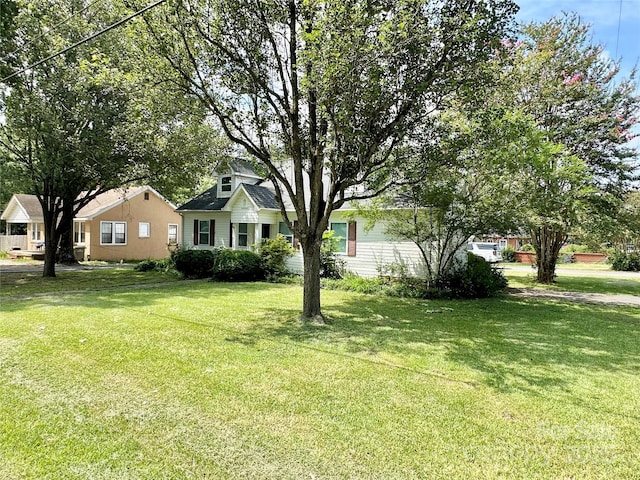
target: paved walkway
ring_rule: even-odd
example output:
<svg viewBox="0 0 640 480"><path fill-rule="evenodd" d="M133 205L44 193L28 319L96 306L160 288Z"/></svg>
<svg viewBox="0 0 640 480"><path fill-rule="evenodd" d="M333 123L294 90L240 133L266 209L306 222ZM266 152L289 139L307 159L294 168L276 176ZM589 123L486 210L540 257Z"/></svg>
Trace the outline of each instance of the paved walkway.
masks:
<svg viewBox="0 0 640 480"><path fill-rule="evenodd" d="M640 307L640 296L625 294L608 294L562 291L555 291L538 288L513 288L508 291L509 295L520 297L544 299L567 302L573 302L614 305L631 306Z"/></svg>
<svg viewBox="0 0 640 480"><path fill-rule="evenodd" d="M509 289L509 294L515 296L534 298L540 298L559 301L564 301L616 305L635 306L640 307L640 290L639 295L621 294L609 294L563 291L557 291L540 288L530 287L532 288L513 288ZM608 278L640 280L640 272L627 272L608 270L568 268L563 268L560 265L556 270L556 274L575 276L604 277ZM533 272L536 270L529 265L521 264L509 264L504 267L505 271L522 271Z"/></svg>

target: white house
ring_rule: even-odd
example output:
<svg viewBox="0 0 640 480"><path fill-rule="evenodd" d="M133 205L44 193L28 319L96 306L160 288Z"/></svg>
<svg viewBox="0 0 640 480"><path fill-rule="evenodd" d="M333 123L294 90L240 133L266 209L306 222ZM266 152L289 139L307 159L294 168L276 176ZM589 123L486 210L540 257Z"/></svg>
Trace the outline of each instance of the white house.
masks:
<svg viewBox="0 0 640 480"><path fill-rule="evenodd" d="M248 162L241 160L232 160L227 167L216 173L217 184L175 210L182 216L182 245L187 248L200 249L211 249L220 246L235 249L250 249L263 238L273 238L279 233L284 235L299 252L289 262L289 268L298 273L302 273L302 255L298 243L284 221L271 183L259 176ZM333 213L330 219L330 228L339 240L339 254L344 259L347 270L364 277L377 276L391 265L404 265L410 274L421 275L424 268L422 258L417 247L413 242L394 239L384 233L384 225L378 223L372 230L364 229L368 222L357 215L353 207L345 206ZM292 205L284 205L289 217L294 222L296 215Z"/></svg>

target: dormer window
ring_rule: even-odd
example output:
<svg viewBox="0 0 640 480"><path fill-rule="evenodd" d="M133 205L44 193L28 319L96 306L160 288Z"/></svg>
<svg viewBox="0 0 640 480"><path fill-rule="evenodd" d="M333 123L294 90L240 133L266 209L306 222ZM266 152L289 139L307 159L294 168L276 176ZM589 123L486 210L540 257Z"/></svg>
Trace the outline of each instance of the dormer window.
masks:
<svg viewBox="0 0 640 480"><path fill-rule="evenodd" d="M229 176L225 176L227 177L222 177L221 182L221 191L224 192L231 192L231 177Z"/></svg>

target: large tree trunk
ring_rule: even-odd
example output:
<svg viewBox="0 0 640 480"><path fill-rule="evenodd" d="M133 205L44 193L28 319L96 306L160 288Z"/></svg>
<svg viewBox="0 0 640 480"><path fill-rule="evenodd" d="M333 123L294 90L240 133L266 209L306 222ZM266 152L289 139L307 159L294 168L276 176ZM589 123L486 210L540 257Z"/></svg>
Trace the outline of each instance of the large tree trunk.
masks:
<svg viewBox="0 0 640 480"><path fill-rule="evenodd" d="M44 213L45 252L45 256L43 270L43 277L56 277L55 269L58 240L56 229L56 220L55 215Z"/></svg>
<svg viewBox="0 0 640 480"><path fill-rule="evenodd" d="M561 249L566 239L566 234L562 231L558 231L549 226L544 226L537 229L532 232L532 239L536 253L537 275L537 283L550 284L555 282L555 271L558 257Z"/></svg>
<svg viewBox="0 0 640 480"><path fill-rule="evenodd" d="M324 323L324 318L321 312L320 291L320 260L321 240L308 240L302 243L303 250L304 268L303 305L302 320Z"/></svg>
<svg viewBox="0 0 640 480"><path fill-rule="evenodd" d="M60 237L60 256L59 260L61 264L69 265L78 264L78 262L74 255L73 234L73 201L68 202L66 200L63 206L63 210L59 227Z"/></svg>
<svg viewBox="0 0 640 480"><path fill-rule="evenodd" d="M73 231L65 229L62 233L60 238L59 261L61 264L68 265L74 265L79 263L75 257L73 242Z"/></svg>

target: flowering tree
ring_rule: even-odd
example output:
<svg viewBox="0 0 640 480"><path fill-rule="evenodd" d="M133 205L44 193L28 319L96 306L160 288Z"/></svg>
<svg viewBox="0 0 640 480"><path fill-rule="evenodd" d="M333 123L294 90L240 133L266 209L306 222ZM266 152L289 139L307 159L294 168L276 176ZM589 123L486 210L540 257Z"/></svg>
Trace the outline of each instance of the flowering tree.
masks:
<svg viewBox="0 0 640 480"><path fill-rule="evenodd" d="M637 174L638 155L628 142L633 139L632 127L638 123L640 99L632 71L631 78L616 82L619 65L605 56L601 45L590 43L589 28L575 15L566 15L540 24L534 23L524 26L521 41L503 41L509 52L509 65L503 68L503 87L493 100L493 104L512 105L516 113L507 122L512 128L511 139L503 144L503 155L511 163L513 181L520 185L511 201L521 216L521 222L530 232L537 256L537 281L549 284L554 279L556 262L560 249L571 229L584 220L584 213L596 211L598 215L605 215L625 192Z"/></svg>

